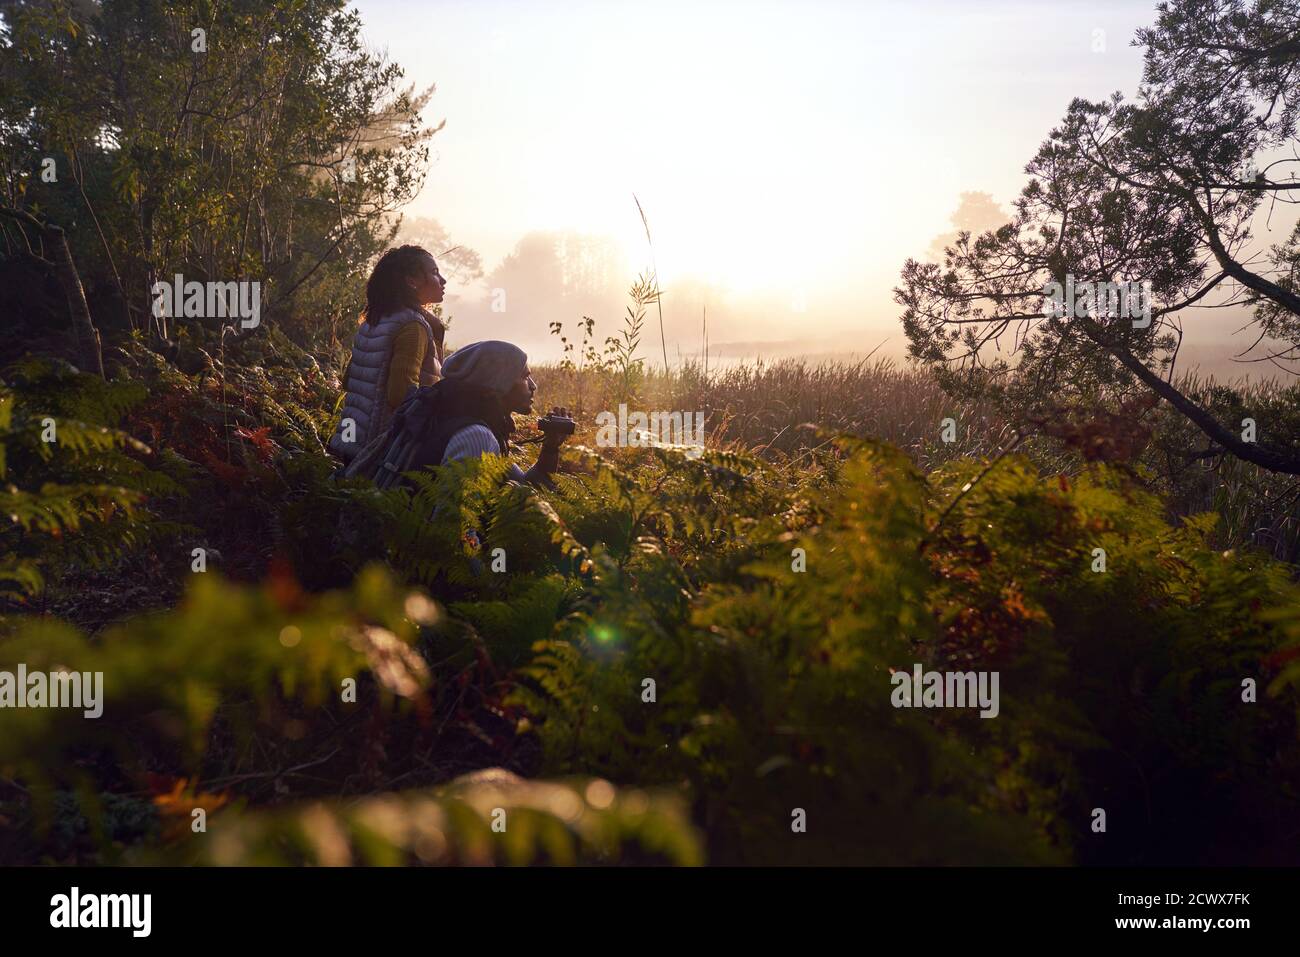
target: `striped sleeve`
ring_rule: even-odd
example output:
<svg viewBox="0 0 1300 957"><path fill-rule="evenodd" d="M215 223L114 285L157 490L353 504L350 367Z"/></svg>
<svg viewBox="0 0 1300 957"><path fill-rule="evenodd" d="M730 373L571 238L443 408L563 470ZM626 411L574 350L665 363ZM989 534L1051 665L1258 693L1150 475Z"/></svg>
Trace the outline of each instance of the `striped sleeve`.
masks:
<svg viewBox="0 0 1300 957"><path fill-rule="evenodd" d="M501 454L501 450L495 435L483 425L469 425L457 431L448 442L440 464L463 459L480 457L486 454ZM526 481L525 473L516 465L511 463L507 476L509 480L521 482Z"/></svg>
<svg viewBox="0 0 1300 957"><path fill-rule="evenodd" d="M469 425L457 431L448 442L442 458L442 464L452 461L480 457L486 454L500 454L500 447L491 430L481 425Z"/></svg>

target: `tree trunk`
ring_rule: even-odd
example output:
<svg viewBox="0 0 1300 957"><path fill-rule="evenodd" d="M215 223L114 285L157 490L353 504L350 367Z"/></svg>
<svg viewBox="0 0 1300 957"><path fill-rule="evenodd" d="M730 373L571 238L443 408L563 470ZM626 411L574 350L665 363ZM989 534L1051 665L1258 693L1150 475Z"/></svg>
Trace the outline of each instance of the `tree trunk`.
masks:
<svg viewBox="0 0 1300 957"><path fill-rule="evenodd" d="M1237 458L1270 471L1291 475L1300 475L1300 456L1288 450L1276 448L1271 445L1245 441L1215 419L1210 413L1159 376L1129 351L1113 341L1090 319L1080 319L1080 324L1086 335L1115 358L1137 378L1159 396L1164 399L1195 425L1213 442L1217 443Z"/></svg>
<svg viewBox="0 0 1300 957"><path fill-rule="evenodd" d="M142 204L141 215L141 229L147 267L147 279L149 300L146 304L147 312L147 325L151 344L156 347L168 343L168 317L164 315L156 315L154 311L153 290L158 278L154 253L153 210L152 205ZM173 303L171 312L179 312L180 303Z"/></svg>
<svg viewBox="0 0 1300 957"><path fill-rule="evenodd" d="M90 314L83 287L62 228L42 221L26 211L0 206L0 213L36 229L51 248L55 273L67 300L79 353L79 364L82 370L104 377L101 340Z"/></svg>
<svg viewBox="0 0 1300 957"><path fill-rule="evenodd" d="M93 322L80 278L67 243L64 231L57 226L48 226L46 230L46 237L51 240L54 250L55 271L69 304L74 332L78 341L82 368L103 378L102 345L99 333Z"/></svg>

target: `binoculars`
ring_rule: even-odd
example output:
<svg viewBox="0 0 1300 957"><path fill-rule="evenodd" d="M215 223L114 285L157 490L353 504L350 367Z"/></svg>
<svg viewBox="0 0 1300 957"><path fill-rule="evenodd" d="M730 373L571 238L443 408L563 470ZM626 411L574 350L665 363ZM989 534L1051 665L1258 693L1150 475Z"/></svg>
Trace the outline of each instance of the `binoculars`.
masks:
<svg viewBox="0 0 1300 957"><path fill-rule="evenodd" d="M549 414L539 419L537 423L537 428L547 434L573 435L576 429L576 423L572 418Z"/></svg>

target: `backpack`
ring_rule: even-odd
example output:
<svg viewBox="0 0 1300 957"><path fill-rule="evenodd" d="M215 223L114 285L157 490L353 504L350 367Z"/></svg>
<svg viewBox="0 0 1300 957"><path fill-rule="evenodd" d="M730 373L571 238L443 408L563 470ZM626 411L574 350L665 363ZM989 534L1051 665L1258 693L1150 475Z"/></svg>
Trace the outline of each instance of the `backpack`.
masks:
<svg viewBox="0 0 1300 957"><path fill-rule="evenodd" d="M387 430L371 439L346 466L337 473L342 478L369 477L381 490L411 484L404 474L440 464L450 438L463 427L476 424L491 428L482 418L470 415L439 415L446 388L441 382L413 390L396 409Z"/></svg>

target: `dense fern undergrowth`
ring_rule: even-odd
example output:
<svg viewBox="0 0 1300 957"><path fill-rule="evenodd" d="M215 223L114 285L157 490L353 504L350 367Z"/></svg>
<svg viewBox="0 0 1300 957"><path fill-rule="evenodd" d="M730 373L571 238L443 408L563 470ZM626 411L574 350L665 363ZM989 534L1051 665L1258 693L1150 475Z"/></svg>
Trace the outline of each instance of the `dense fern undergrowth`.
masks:
<svg viewBox="0 0 1300 957"><path fill-rule="evenodd" d="M1290 566L1247 544L1225 550L1214 514L1176 516L1142 465L1025 456L954 455L924 463L888 442L827 433L781 455L730 440L696 457L661 449L569 449L554 491L502 484L504 460L464 463L423 474L410 492L335 482L322 444L337 413L337 379L275 333L237 345L221 366L187 376L135 342L124 345L109 383L40 356L10 365L0 380L0 493L4 506L0 670L103 672L103 716L52 707L6 710L0 742L0 861L7 863L709 863L1014 864L1297 863L1300 824L1297 686L1300 681L1300 595ZM971 710L895 708L891 672L997 670L1001 702L995 720Z"/></svg>

